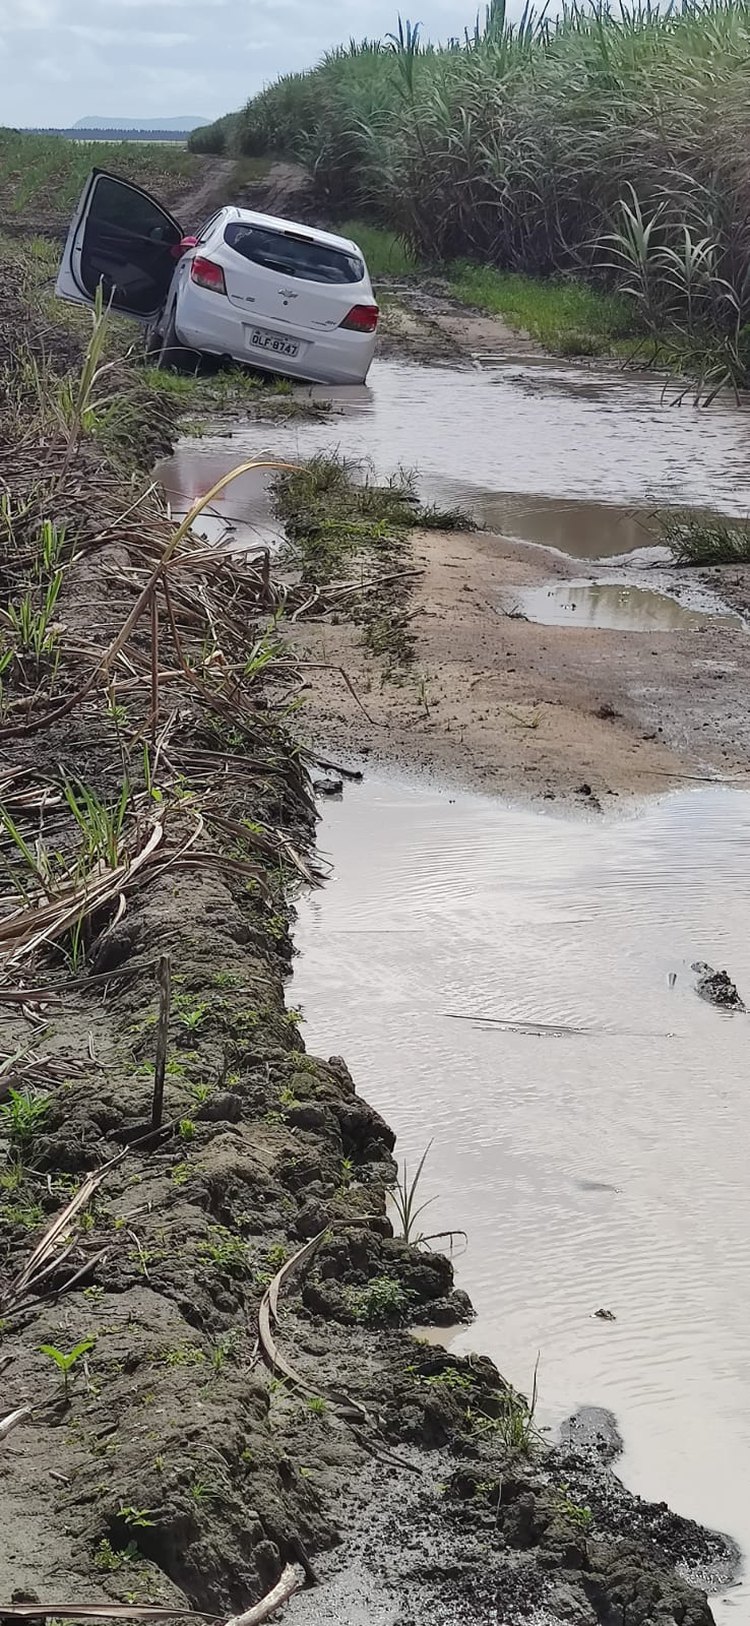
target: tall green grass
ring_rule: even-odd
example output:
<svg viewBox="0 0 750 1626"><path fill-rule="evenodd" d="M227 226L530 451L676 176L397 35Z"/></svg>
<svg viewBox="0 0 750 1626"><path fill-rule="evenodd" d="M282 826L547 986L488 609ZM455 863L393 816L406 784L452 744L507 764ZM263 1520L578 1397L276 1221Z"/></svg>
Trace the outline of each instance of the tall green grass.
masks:
<svg viewBox="0 0 750 1626"><path fill-rule="evenodd" d="M261 93L212 137L226 149L251 154L279 153L307 163L332 211L386 223L419 257L433 262L466 259L532 275L570 274L622 288L648 330L681 329L699 348L702 334L723 336L718 368L744 378L750 357L746 326L750 320L750 0L688 0L660 9L645 0L621 9L569 0L558 19L528 10L517 24L507 18L503 0L493 0L474 31L441 47L426 46L409 24L385 42L353 43L329 54L309 73L286 76ZM212 131L200 131L201 147L211 147Z"/></svg>

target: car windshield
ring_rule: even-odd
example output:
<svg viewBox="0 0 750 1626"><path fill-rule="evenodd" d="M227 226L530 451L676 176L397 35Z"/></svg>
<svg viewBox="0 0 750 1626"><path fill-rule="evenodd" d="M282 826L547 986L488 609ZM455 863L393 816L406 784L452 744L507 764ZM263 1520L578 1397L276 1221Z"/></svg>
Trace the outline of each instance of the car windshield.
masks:
<svg viewBox="0 0 750 1626"><path fill-rule="evenodd" d="M356 253L319 243L315 239L240 222L232 222L225 228L224 239L229 246L250 261L287 277L325 284L361 283L364 279L365 269L363 261Z"/></svg>

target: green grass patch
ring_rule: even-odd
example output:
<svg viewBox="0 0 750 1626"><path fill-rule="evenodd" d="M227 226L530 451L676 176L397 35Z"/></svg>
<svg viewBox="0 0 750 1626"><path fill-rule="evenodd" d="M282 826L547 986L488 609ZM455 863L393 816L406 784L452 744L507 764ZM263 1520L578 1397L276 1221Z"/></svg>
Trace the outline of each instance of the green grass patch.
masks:
<svg viewBox="0 0 750 1626"><path fill-rule="evenodd" d="M78 142L50 136L26 134L11 129L0 129L0 212L10 220L28 215L34 215L34 224L41 230L58 229L76 202L91 168L111 170L159 195L179 181L186 181L200 173L200 164L194 155L183 148L164 144L144 144L129 142Z"/></svg>
<svg viewBox="0 0 750 1626"><path fill-rule="evenodd" d="M374 565L380 560L391 562L416 522L418 503L414 482L406 474L382 486L341 457L319 454L298 470L280 475L275 486L276 509L283 521L296 563L313 586L320 586L346 573L348 566L367 554Z"/></svg>
<svg viewBox="0 0 750 1626"><path fill-rule="evenodd" d="M362 1287L347 1289L347 1302L353 1318L359 1323L370 1326L401 1324L405 1318L409 1307L409 1295L398 1282L385 1275L373 1279Z"/></svg>
<svg viewBox="0 0 750 1626"><path fill-rule="evenodd" d="M524 330L548 349L566 355L599 355L611 350L618 342L634 336L634 315L631 302L615 294L604 294L574 279L543 279L499 271L493 267L459 262L449 269L451 291L464 302L492 315L503 316L513 327Z"/></svg>
<svg viewBox="0 0 750 1626"><path fill-rule="evenodd" d="M313 400L299 394L288 380L268 374L255 373L238 365L221 367L214 370L207 366L193 374L177 372L152 366L145 367L141 376L154 400L168 403L190 417L192 425L190 432L198 434L201 415L209 417L217 412L244 410L260 418L275 421L326 418L331 410L330 402Z"/></svg>
<svg viewBox="0 0 750 1626"><path fill-rule="evenodd" d="M393 231L354 219L338 223L336 229L338 233L355 241L364 254L371 277L374 282L383 279L415 275L419 268L416 258L405 242Z"/></svg>

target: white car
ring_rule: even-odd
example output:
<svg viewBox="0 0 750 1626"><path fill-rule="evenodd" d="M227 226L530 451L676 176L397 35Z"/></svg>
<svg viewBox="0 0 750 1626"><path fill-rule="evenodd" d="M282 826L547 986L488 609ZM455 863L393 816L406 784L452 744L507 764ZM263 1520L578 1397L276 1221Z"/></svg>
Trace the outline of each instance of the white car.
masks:
<svg viewBox="0 0 750 1626"><path fill-rule="evenodd" d="M303 380L331 384L363 384L374 355L379 312L364 258L355 242L310 227L233 206L220 209L196 237L186 237L179 223L144 190L116 176L95 169L88 179L69 232L55 288L61 298L92 305L100 283L113 308L140 321L148 330L150 352L164 365L184 363L186 352L206 353Z"/></svg>

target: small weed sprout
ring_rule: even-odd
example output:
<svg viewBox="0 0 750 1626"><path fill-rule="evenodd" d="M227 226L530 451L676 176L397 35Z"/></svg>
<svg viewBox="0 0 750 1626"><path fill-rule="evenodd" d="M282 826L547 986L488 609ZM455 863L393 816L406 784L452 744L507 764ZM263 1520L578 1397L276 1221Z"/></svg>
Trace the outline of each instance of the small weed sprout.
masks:
<svg viewBox="0 0 750 1626"><path fill-rule="evenodd" d="M373 1278L365 1287L348 1289L346 1294L348 1306L355 1321L365 1325L378 1325L403 1321L408 1308L409 1296L398 1282L387 1276Z"/></svg>
<svg viewBox="0 0 750 1626"><path fill-rule="evenodd" d="M307 1398L306 1403L307 1409L312 1413L316 1415L322 1415L326 1414L328 1407L326 1400L322 1396L312 1395Z"/></svg>
<svg viewBox="0 0 750 1626"><path fill-rule="evenodd" d="M141 1557L135 1542L129 1543L125 1548L119 1551L113 1548L108 1538L102 1538L94 1552L93 1559L95 1568L104 1572L115 1572L120 1570L129 1562L138 1561Z"/></svg>
<svg viewBox="0 0 750 1626"><path fill-rule="evenodd" d="M593 1521L593 1512L589 1506L576 1503L567 1484L562 1484L554 1500L555 1512L584 1533L588 1532Z"/></svg>
<svg viewBox="0 0 750 1626"><path fill-rule="evenodd" d="M192 1498L196 1503L207 1502L207 1503L219 1501L221 1493L218 1487L198 1478L193 1481L189 1487L189 1491Z"/></svg>
<svg viewBox="0 0 750 1626"><path fill-rule="evenodd" d="M471 1391L472 1387L472 1379L470 1374L463 1372L456 1368L449 1367L440 1372L429 1375L422 1379L425 1383L434 1388L463 1393Z"/></svg>
<svg viewBox="0 0 750 1626"><path fill-rule="evenodd" d="M425 1164L433 1143L431 1140L422 1155L413 1178L409 1179L408 1166L404 1161L403 1172L390 1194L401 1229L400 1234L405 1243L409 1245L418 1245L423 1238L416 1230L417 1223L421 1215L437 1198L432 1198L421 1204L417 1204L417 1195Z"/></svg>
<svg viewBox="0 0 750 1626"><path fill-rule="evenodd" d="M7 1223L29 1230L33 1230L42 1224L44 1219L44 1213L40 1204L36 1203L10 1203L0 1208L0 1214Z"/></svg>
<svg viewBox="0 0 750 1626"><path fill-rule="evenodd" d="M224 1227L218 1226L212 1228L207 1240L200 1244L200 1254L221 1271L234 1276L242 1275L247 1269L247 1254L244 1242Z"/></svg>
<svg viewBox="0 0 750 1626"><path fill-rule="evenodd" d="M49 1110L52 1098L48 1095L33 1094L29 1089L20 1091L12 1088L9 1091L9 1099L0 1105L0 1133L6 1133L20 1156L28 1153Z"/></svg>
<svg viewBox="0 0 750 1626"><path fill-rule="evenodd" d="M163 1356L165 1364L171 1367L199 1365L204 1363L206 1358L204 1350L196 1345L180 1346L167 1352ZM148 1402L144 1396L144 1404Z"/></svg>
<svg viewBox="0 0 750 1626"><path fill-rule="evenodd" d="M54 1363L62 1377L65 1402L69 1402L69 1386L71 1373L81 1358L94 1347L95 1339L89 1338L82 1341L66 1354L54 1345L46 1344L39 1346L39 1351Z"/></svg>
<svg viewBox="0 0 750 1626"><path fill-rule="evenodd" d="M231 1359L234 1353L234 1339L231 1333L216 1341L212 1349L210 1359L215 1372L220 1372L228 1359Z"/></svg>
<svg viewBox="0 0 750 1626"><path fill-rule="evenodd" d="M155 1520L150 1516L154 1509L138 1509L128 1506L122 1506L118 1507L117 1516L125 1525L131 1528L154 1528Z"/></svg>
<svg viewBox="0 0 750 1626"><path fill-rule="evenodd" d="M480 1410L476 1413L471 1409L467 1410L467 1420L476 1427L479 1432L498 1435L508 1448L529 1456L533 1442L540 1437L535 1422L535 1417L538 1399L538 1381L539 1359L538 1355L534 1370L531 1400L508 1384L502 1395L498 1416L491 1417Z"/></svg>

